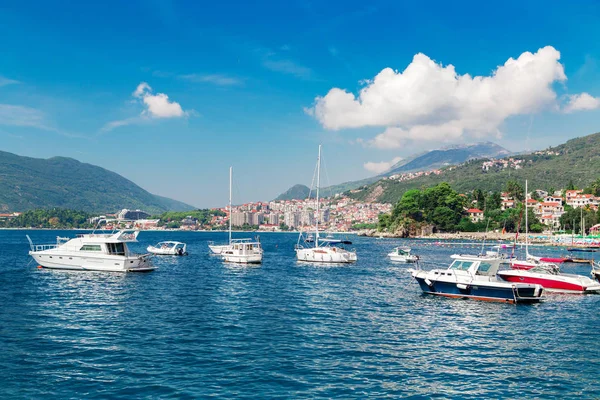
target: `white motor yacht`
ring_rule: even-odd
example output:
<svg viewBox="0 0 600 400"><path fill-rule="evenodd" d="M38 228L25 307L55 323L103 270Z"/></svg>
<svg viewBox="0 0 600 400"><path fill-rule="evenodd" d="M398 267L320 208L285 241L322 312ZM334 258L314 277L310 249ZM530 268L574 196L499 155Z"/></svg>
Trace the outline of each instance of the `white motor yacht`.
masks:
<svg viewBox="0 0 600 400"><path fill-rule="evenodd" d="M124 230L111 233L94 233L78 235L74 238L65 238L57 237L56 244L35 245L27 234L31 249L29 253L41 267L53 269L82 270L89 271L130 272L144 272L151 271L155 268L150 262L148 254L142 255L132 253L128 247L128 243L136 242L139 231Z"/></svg>

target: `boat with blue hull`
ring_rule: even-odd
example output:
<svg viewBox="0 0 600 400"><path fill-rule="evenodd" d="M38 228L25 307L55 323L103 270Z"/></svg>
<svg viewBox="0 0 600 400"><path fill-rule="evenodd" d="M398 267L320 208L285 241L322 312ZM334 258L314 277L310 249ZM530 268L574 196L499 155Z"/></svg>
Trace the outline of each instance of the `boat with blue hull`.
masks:
<svg viewBox="0 0 600 400"><path fill-rule="evenodd" d="M448 297L512 303L533 303L541 301L544 289L541 285L522 283L509 283L498 278L497 274L502 258L486 255L454 255L452 264L446 269L423 270L419 269L408 269L412 276L416 279L424 293Z"/></svg>

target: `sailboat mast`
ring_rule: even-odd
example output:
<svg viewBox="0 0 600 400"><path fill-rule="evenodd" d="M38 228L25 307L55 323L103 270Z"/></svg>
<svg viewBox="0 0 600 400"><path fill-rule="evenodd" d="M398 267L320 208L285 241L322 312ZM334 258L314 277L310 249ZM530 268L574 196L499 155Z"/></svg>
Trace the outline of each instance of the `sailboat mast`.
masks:
<svg viewBox="0 0 600 400"><path fill-rule="evenodd" d="M525 184L525 229L526 235L525 239L526 247L526 256L529 257L528 248L528 197L528 182L526 179Z"/></svg>
<svg viewBox="0 0 600 400"><path fill-rule="evenodd" d="M319 201L320 179L320 175L321 153L321 145L319 145L318 157L317 164L317 177L316 200L316 219L315 230L316 228L315 237L315 247L318 247L319 241L318 243L319 235L319 222L320 212Z"/></svg>
<svg viewBox="0 0 600 400"><path fill-rule="evenodd" d="M232 238L232 167L230 167L229 174L229 244L231 244Z"/></svg>

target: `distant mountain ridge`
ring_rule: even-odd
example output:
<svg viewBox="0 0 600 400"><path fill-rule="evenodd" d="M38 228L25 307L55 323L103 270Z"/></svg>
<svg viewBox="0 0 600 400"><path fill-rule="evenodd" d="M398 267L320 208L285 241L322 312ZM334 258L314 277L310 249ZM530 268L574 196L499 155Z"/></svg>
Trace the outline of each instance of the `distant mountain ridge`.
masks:
<svg viewBox="0 0 600 400"><path fill-rule="evenodd" d="M459 164L471 159L480 158L492 158L509 156L511 152L504 148L492 142L483 142L467 145L455 146L427 152L406 161L402 161L393 166L390 170L380 176L388 176L400 173L411 172L426 171L439 168L445 166Z"/></svg>
<svg viewBox="0 0 600 400"><path fill-rule="evenodd" d="M510 151L492 142L481 142L476 144L458 145L424 152L413 155L402 160L393 166L387 171L376 176L356 181L351 181L323 188L322 193L327 196L352 190L376 182L382 178L397 174L422 171L427 171L440 168L444 166L459 164L471 159L480 158L491 158L504 157L510 155ZM288 200L286 193L294 188L290 189L278 197L279 200ZM306 191L306 196L308 196L308 191Z"/></svg>
<svg viewBox="0 0 600 400"><path fill-rule="evenodd" d="M600 177L600 132L590 135L569 140L563 144L540 151L510 156L521 161L518 168L513 167L493 166L489 168L482 168L485 157L442 169L442 173L438 175L433 174L403 181L388 179L380 179L350 195L356 199L394 203L398 201L406 190L433 186L442 182L447 182L456 190L463 193L476 189L487 191L502 191L509 180L515 180L523 184L527 178L531 189L542 189L547 191L565 189L570 182L581 188L585 187Z"/></svg>
<svg viewBox="0 0 600 400"><path fill-rule="evenodd" d="M96 166L65 157L54 157L47 159L41 159L21 156L6 152L0 151L0 209L8 211L22 211L38 208L64 208L90 212L114 212L123 208L140 209L153 213L161 213L165 211L186 211L196 208L179 201L151 194L134 183L118 174Z"/></svg>
<svg viewBox="0 0 600 400"><path fill-rule="evenodd" d="M308 198L311 189L304 185L300 184L296 184L289 189L285 192L278 196L275 200L277 201L296 200L300 200Z"/></svg>

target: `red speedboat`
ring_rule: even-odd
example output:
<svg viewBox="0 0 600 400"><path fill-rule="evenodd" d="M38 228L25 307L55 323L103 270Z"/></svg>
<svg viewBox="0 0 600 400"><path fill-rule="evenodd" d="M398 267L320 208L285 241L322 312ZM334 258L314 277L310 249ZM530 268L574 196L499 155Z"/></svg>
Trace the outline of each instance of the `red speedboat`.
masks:
<svg viewBox="0 0 600 400"><path fill-rule="evenodd" d="M580 275L560 273L559 269L556 265L550 264L545 265L541 264L528 270L517 269L498 271L497 275L502 279L509 282L522 283L538 284L544 287L544 289L550 292L579 294L600 293L600 283L588 277Z"/></svg>

